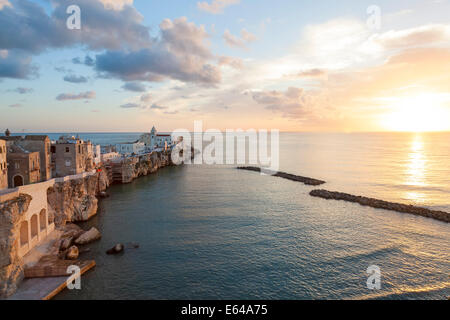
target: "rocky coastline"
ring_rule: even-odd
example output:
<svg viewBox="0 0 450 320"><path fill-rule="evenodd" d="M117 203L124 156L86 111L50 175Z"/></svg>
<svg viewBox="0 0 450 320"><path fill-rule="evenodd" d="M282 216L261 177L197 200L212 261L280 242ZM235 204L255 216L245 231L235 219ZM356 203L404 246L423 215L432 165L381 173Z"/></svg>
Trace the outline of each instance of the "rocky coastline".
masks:
<svg viewBox="0 0 450 320"><path fill-rule="evenodd" d="M70 261L80 263L77 259L85 250L78 248L101 238L101 233L94 228L90 230L83 230L74 223L88 220L97 214L98 206L98 199L108 196L106 192L109 186L115 183L129 183L139 177L149 175L164 167L173 165L169 152L152 152L154 153L127 158L117 163L106 163L97 168L95 174L80 178L56 183L47 190L47 198L48 218L49 222L54 223L57 237L49 246L47 254L39 259L33 266L27 267L25 259L18 255L20 218L26 214L33 198L26 194L21 194L10 200L0 203L0 298L8 297L16 292L24 278L33 277L55 276L65 270L61 266Z"/></svg>

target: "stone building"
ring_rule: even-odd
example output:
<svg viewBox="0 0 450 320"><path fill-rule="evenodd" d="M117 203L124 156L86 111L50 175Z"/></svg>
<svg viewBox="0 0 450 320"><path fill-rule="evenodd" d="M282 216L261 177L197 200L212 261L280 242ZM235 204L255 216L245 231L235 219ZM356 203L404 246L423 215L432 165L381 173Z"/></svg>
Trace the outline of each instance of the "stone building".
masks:
<svg viewBox="0 0 450 320"><path fill-rule="evenodd" d="M7 156L6 141L2 140L0 140L0 190L2 190L8 188L8 177L7 160Z"/></svg>
<svg viewBox="0 0 450 320"><path fill-rule="evenodd" d="M158 134L158 133L155 127L153 125L151 132L142 134L139 140L139 141L144 142L146 146L152 150L155 148L161 148L165 149L170 145L172 144L172 138L170 134Z"/></svg>
<svg viewBox="0 0 450 320"><path fill-rule="evenodd" d="M40 172L41 174L40 181L44 181L48 180L52 178L51 155L50 149L51 145L51 142L48 136L44 135L28 135L24 137L20 136L10 136L8 131L8 135L0 137L1 140L5 140L8 147L15 145L29 152L39 152L40 156Z"/></svg>
<svg viewBox="0 0 450 320"><path fill-rule="evenodd" d="M78 138L61 136L51 147L52 159L54 165L56 177L62 177L70 175L75 175L86 171L92 169L92 159L89 154L90 146L89 148L88 143Z"/></svg>
<svg viewBox="0 0 450 320"><path fill-rule="evenodd" d="M7 147L8 178L8 184L10 188L15 188L21 186L41 182L40 161L40 156L39 152L31 152L24 149L19 146L13 144Z"/></svg>
<svg viewBox="0 0 450 320"><path fill-rule="evenodd" d="M128 142L116 144L116 149L118 153L125 155L136 155L140 154L145 153L146 147L144 142L141 142L138 141L134 142Z"/></svg>

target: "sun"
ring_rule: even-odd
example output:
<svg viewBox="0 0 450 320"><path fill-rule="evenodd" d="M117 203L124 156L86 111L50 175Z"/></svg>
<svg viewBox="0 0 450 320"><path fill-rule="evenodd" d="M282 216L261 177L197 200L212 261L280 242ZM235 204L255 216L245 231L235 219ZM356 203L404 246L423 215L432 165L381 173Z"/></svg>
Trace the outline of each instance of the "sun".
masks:
<svg viewBox="0 0 450 320"><path fill-rule="evenodd" d="M383 128L392 131L419 132L442 131L450 130L450 108L444 106L446 101L448 101L448 95L433 93L421 93L407 96L386 98L387 106L392 110L387 113L382 115L380 123Z"/></svg>

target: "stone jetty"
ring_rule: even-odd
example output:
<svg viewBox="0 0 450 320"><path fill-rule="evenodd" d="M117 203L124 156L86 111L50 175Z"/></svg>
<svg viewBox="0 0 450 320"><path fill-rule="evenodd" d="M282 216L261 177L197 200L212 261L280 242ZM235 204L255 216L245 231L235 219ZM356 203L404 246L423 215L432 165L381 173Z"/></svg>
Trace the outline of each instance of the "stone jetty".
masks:
<svg viewBox="0 0 450 320"><path fill-rule="evenodd" d="M305 183L303 184L308 185L317 186L326 183L325 181L315 179L291 174L283 172L279 172L266 169L257 167L245 166L247 167L237 167L237 169L258 172L277 177L279 177L293 181Z"/></svg>
<svg viewBox="0 0 450 320"><path fill-rule="evenodd" d="M314 197L318 197L329 200L341 200L356 203L358 203L363 206L367 206L375 208L389 210L403 213L407 213L421 216L431 218L445 222L450 222L450 213L445 212L441 211L432 210L425 208L397 203L385 201L377 199L360 196L357 196L345 193L337 192L333 192L321 189L322 190L311 190L310 195Z"/></svg>

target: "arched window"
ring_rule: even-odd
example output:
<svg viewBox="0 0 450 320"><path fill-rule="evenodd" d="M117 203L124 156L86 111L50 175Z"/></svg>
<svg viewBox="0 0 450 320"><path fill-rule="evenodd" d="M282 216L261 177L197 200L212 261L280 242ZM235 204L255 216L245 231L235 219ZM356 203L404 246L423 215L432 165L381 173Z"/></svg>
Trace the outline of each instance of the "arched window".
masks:
<svg viewBox="0 0 450 320"><path fill-rule="evenodd" d="M38 235L38 218L36 214L34 214L31 219L31 237L32 239L36 236Z"/></svg>
<svg viewBox="0 0 450 320"><path fill-rule="evenodd" d="M29 240L28 237L28 223L27 221L23 221L21 224L20 229L20 243L21 247L27 245Z"/></svg>
<svg viewBox="0 0 450 320"><path fill-rule="evenodd" d="M46 210L44 209L40 211L39 218L40 230L41 232L46 229L47 225L46 212Z"/></svg>

